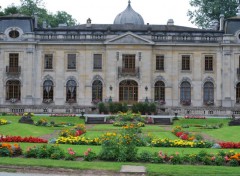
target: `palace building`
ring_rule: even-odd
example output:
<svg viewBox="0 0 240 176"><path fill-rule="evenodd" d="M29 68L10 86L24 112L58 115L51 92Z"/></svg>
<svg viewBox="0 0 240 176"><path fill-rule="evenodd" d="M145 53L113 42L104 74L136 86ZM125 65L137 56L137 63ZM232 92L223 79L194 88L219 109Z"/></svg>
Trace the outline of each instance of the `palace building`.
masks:
<svg viewBox="0 0 240 176"><path fill-rule="evenodd" d="M78 113L84 108L88 113L95 102L125 102L129 104L136 102L156 102L160 109L166 112L184 114L188 113L212 115L240 114L240 11L237 16L226 20L222 14L220 17L220 23L214 23L211 29L200 29L174 25L174 21L170 19L165 25L145 24L142 16L134 11L129 0L127 8L116 16L113 24L92 24L89 18L85 24L73 26L60 25L56 28L48 27L45 22L41 27L37 26L37 17L30 17L19 15L4 16L0 18L0 112L21 112L52 113L65 112Z"/></svg>

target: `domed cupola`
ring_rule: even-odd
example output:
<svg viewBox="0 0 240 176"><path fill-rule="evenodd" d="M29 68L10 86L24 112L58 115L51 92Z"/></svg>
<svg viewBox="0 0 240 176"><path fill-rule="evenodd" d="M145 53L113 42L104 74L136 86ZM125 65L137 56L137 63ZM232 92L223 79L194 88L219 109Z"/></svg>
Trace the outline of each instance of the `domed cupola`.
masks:
<svg viewBox="0 0 240 176"><path fill-rule="evenodd" d="M124 11L117 15L114 21L114 24L129 24L140 25L144 25L144 21L141 15L134 11L131 6L131 1L129 0L128 5L128 6Z"/></svg>

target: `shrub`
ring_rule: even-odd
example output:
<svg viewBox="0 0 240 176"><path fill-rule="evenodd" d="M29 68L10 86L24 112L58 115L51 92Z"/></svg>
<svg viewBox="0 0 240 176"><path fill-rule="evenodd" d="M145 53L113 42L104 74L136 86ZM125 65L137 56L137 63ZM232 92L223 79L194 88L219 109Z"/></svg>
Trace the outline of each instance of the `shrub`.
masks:
<svg viewBox="0 0 240 176"><path fill-rule="evenodd" d="M182 159L178 153L172 155L171 154L169 158L170 158L169 162L170 160L170 163L175 164L173 165L178 164L182 164L183 160L182 162Z"/></svg>
<svg viewBox="0 0 240 176"><path fill-rule="evenodd" d="M229 161L229 165L233 167L235 167L239 166L239 164L238 160L234 159L233 159Z"/></svg>
<svg viewBox="0 0 240 176"><path fill-rule="evenodd" d="M126 161L133 161L137 160L137 146L136 148L137 140L137 135L135 127L134 127L130 125L123 127L119 134L111 135L107 135L104 140L103 138L102 144L102 148L99 155L100 159L105 160L114 161L114 160L123 162Z"/></svg>
<svg viewBox="0 0 240 176"><path fill-rule="evenodd" d="M100 113L102 113L107 114L108 112L107 108L103 102L101 102L98 104L99 112Z"/></svg>
<svg viewBox="0 0 240 176"><path fill-rule="evenodd" d="M153 157L153 155L147 151L144 151L140 153L138 159L139 161L144 162L151 162Z"/></svg>
<svg viewBox="0 0 240 176"><path fill-rule="evenodd" d="M38 146L28 147L24 155L26 156L24 157L31 158L44 158L59 159L64 158L64 153L63 151L59 146L55 145L50 146L48 145L40 145L42 146Z"/></svg>
<svg viewBox="0 0 240 176"><path fill-rule="evenodd" d="M85 161L92 161L96 159L97 157L96 153L91 150L93 149L89 148L88 147L87 151L84 152L84 157L83 157Z"/></svg>
<svg viewBox="0 0 240 176"><path fill-rule="evenodd" d="M71 161L76 160L76 153L72 148L68 148L68 152L65 157L65 160L73 160Z"/></svg>

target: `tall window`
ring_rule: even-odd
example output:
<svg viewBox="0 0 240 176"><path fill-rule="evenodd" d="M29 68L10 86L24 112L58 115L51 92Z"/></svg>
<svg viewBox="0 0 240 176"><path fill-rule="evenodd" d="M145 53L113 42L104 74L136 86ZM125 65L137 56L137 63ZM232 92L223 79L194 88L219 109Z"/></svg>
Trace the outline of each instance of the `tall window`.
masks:
<svg viewBox="0 0 240 176"><path fill-rule="evenodd" d="M94 54L93 57L94 57L93 60L94 60L93 63L93 69L102 69L102 54Z"/></svg>
<svg viewBox="0 0 240 176"><path fill-rule="evenodd" d="M99 80L95 80L92 85L92 99L93 103L94 101L99 102L97 101L102 101L103 86L102 82Z"/></svg>
<svg viewBox="0 0 240 176"><path fill-rule="evenodd" d="M9 70L7 71L12 72L14 73L19 71L19 67L18 69L19 65L19 54L17 53L10 53L9 56L9 69L8 67Z"/></svg>
<svg viewBox="0 0 240 176"><path fill-rule="evenodd" d="M205 71L213 71L213 56L205 56Z"/></svg>
<svg viewBox="0 0 240 176"><path fill-rule="evenodd" d="M138 85L136 81L130 80L125 80L121 82L120 81L119 88L119 101L134 102L138 101Z"/></svg>
<svg viewBox="0 0 240 176"><path fill-rule="evenodd" d="M185 81L181 83L180 92L180 99L181 103L186 105L190 105L191 101L191 86L189 82Z"/></svg>
<svg viewBox="0 0 240 176"><path fill-rule="evenodd" d="M123 57L122 68L123 66L123 72L135 72L135 55L131 54L125 54L121 57Z"/></svg>
<svg viewBox="0 0 240 176"><path fill-rule="evenodd" d="M156 56L156 70L164 70L164 56L162 55L158 56Z"/></svg>
<svg viewBox="0 0 240 176"><path fill-rule="evenodd" d="M51 54L45 54L44 59L44 69L53 69L53 55Z"/></svg>
<svg viewBox="0 0 240 176"><path fill-rule="evenodd" d="M182 70L190 70L190 56L188 55L182 55Z"/></svg>
<svg viewBox="0 0 240 176"><path fill-rule="evenodd" d="M66 56L68 56L67 65L68 63L67 69L76 69L76 54L69 54Z"/></svg>
<svg viewBox="0 0 240 176"><path fill-rule="evenodd" d="M15 100L20 100L21 98L21 86L20 81L16 80L9 80L8 82L7 80L6 87L6 100L17 99Z"/></svg>
<svg viewBox="0 0 240 176"><path fill-rule="evenodd" d="M155 84L154 90L155 94L155 96L154 100L157 101L165 101L165 85L163 81L157 81Z"/></svg>
<svg viewBox="0 0 240 176"><path fill-rule="evenodd" d="M53 101L53 91L54 93L53 88L53 82L50 80L46 80L45 82L44 80L43 87L43 100L46 101L44 100L49 101Z"/></svg>
<svg viewBox="0 0 240 176"><path fill-rule="evenodd" d="M236 87L236 103L240 103L240 83L238 83Z"/></svg>
<svg viewBox="0 0 240 176"><path fill-rule="evenodd" d="M207 82L204 84L204 88L203 92L204 90L203 94L204 92L203 100L205 104L213 104L214 102L214 86L212 82Z"/></svg>
<svg viewBox="0 0 240 176"><path fill-rule="evenodd" d="M66 85L66 101L71 101L75 102L76 100L76 93L77 85L75 81L73 80L69 80Z"/></svg>

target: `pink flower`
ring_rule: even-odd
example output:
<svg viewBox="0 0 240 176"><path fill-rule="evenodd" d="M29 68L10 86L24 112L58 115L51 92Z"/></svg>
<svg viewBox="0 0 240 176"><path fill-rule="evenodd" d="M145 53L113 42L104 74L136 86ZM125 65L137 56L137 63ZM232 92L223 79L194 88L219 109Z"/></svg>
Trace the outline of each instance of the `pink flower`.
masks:
<svg viewBox="0 0 240 176"><path fill-rule="evenodd" d="M93 149L89 148L87 150L88 152L92 152L90 151Z"/></svg>
<svg viewBox="0 0 240 176"><path fill-rule="evenodd" d="M75 152L71 151L69 151L70 156L71 155L75 155Z"/></svg>
<svg viewBox="0 0 240 176"><path fill-rule="evenodd" d="M225 161L229 161L229 157L227 156L223 157L225 158Z"/></svg>
<svg viewBox="0 0 240 176"><path fill-rule="evenodd" d="M211 160L214 161L215 160L215 156L211 157Z"/></svg>
<svg viewBox="0 0 240 176"><path fill-rule="evenodd" d="M89 154L87 150L85 153L84 151L84 156L89 156L87 155Z"/></svg>
<svg viewBox="0 0 240 176"><path fill-rule="evenodd" d="M179 152L174 153L177 155L179 155Z"/></svg>
<svg viewBox="0 0 240 176"><path fill-rule="evenodd" d="M174 157L175 156L170 156L170 159L173 159Z"/></svg>

